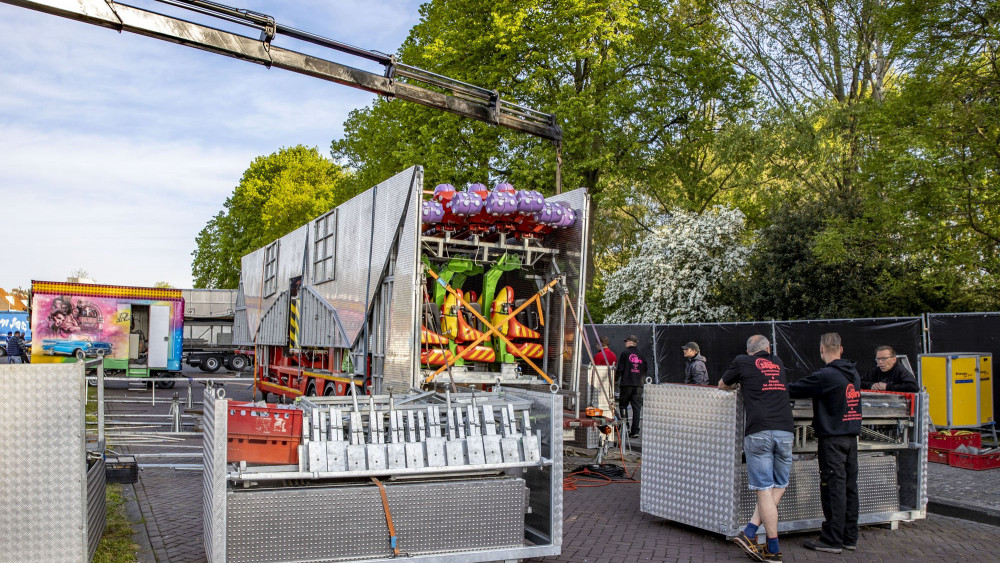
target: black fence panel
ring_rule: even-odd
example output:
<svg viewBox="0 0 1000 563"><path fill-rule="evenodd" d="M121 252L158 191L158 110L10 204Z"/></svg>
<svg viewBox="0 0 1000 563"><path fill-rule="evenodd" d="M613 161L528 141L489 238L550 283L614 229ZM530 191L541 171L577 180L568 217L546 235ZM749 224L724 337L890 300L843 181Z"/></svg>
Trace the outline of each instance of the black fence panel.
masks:
<svg viewBox="0 0 1000 563"><path fill-rule="evenodd" d="M923 350L922 326L921 317L904 317L898 318L786 321L775 322L775 341L773 349L785 363L789 381L795 381L824 366L819 354L819 341L822 334L836 331L841 337L844 349L843 357L857 362L858 371L862 374L875 367L875 349L882 344L892 346L898 354L905 354L915 372L918 356Z"/></svg>
<svg viewBox="0 0 1000 563"><path fill-rule="evenodd" d="M596 354L601 350L594 334L596 329L597 336L608 336L611 350L619 357L624 349L624 339L632 334L640 339L637 347L639 351L651 364L650 370L655 370L655 363L653 351L653 325L649 324L600 324L596 325L586 325L587 340L590 345L592 354ZM584 365L590 365L590 358L584 349L582 356Z"/></svg>
<svg viewBox="0 0 1000 563"><path fill-rule="evenodd" d="M1000 355L1000 313L972 313L968 314L928 314L929 342L928 353L966 352L991 353L995 361ZM995 411L1000 403L1000 389L994 372L993 379L993 404Z"/></svg>
<svg viewBox="0 0 1000 563"><path fill-rule="evenodd" d="M688 342L697 342L706 361L710 384L716 385L722 374L737 355L746 353L746 342L749 337L758 334L765 335L770 342L772 336L772 323L764 322L656 325L654 331L658 379L662 383L683 383L686 363L681 347Z"/></svg>

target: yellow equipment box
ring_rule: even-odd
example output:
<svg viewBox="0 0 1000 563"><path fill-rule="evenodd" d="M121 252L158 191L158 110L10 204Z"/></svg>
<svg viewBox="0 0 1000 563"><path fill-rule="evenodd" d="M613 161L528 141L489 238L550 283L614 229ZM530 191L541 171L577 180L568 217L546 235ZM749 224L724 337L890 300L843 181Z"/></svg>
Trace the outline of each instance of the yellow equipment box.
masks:
<svg viewBox="0 0 1000 563"><path fill-rule="evenodd" d="M930 416L934 425L940 428L972 428L994 423L992 384L992 355L987 353L934 353L919 355L919 364L918 383L928 391Z"/></svg>

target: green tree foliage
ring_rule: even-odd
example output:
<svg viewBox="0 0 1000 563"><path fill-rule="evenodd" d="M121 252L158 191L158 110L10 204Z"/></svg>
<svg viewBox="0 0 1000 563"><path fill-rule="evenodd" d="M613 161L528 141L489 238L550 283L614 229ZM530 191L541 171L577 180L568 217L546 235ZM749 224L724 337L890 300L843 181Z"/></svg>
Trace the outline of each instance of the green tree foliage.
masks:
<svg viewBox="0 0 1000 563"><path fill-rule="evenodd" d="M240 264L242 256L278 238L327 211L354 195L347 181L348 176L340 166L321 156L317 149L299 146L284 148L273 154L256 158L244 174L233 194L226 200L223 210L210 220L197 237L192 268L195 287L236 288L239 282Z"/></svg>
<svg viewBox="0 0 1000 563"><path fill-rule="evenodd" d="M658 1L576 0L565 2L529 1L442 0L422 5L421 18L400 50L400 60L468 82L498 89L505 98L556 115L564 132L563 178L566 188L586 186L600 205L606 199L621 208L633 193L644 193L662 203L666 212L679 203L686 208L703 208L730 173L709 153L719 126L730 121L728 115L746 107L749 86L729 65L722 64L709 38L723 39L709 7L703 2L689 0L667 3ZM516 187L553 193L556 153L546 141L410 104L379 100L369 107L352 113L345 126L345 138L332 143L332 154L357 170L356 180L366 187L411 164L426 165L428 185L446 182L458 185L474 181L511 181ZM682 184L690 191L668 189Z"/></svg>
<svg viewBox="0 0 1000 563"><path fill-rule="evenodd" d="M716 207L701 214L675 210L666 222L643 239L641 250L629 263L607 275L603 304L610 312L604 320L612 323L713 322L732 319L733 310L720 302L720 282L734 276L744 268L750 250L742 243L744 216L739 210Z"/></svg>

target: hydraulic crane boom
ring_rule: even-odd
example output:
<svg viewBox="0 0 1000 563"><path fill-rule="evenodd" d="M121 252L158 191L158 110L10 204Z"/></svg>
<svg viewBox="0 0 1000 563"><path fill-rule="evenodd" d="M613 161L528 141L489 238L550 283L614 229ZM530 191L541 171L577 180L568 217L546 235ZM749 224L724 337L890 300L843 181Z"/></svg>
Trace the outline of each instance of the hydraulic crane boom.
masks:
<svg viewBox="0 0 1000 563"><path fill-rule="evenodd" d="M164 3L260 30L262 35L257 39L108 0L0 0L5 3L117 30L148 36L271 67L275 67L387 96L409 101L518 131L553 141L558 147L562 138L561 128L556 124L554 116L502 100L497 92L478 87L397 62L394 57L373 51L365 50L278 24L270 16L202 0L157 0ZM275 46L270 43L279 34L379 62L386 68L385 76L376 74L317 57ZM399 80L397 76L448 91L444 93Z"/></svg>

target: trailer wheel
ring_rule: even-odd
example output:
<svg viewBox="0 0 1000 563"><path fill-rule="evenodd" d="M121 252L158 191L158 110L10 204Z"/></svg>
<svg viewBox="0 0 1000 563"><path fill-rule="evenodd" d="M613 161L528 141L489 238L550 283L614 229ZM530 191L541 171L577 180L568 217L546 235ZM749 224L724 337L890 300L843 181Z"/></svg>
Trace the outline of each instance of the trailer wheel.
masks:
<svg viewBox="0 0 1000 563"><path fill-rule="evenodd" d="M172 381L156 381L155 385L157 389L170 389L175 386L176 382ZM159 373L154 377L163 377L170 374Z"/></svg>
<svg viewBox="0 0 1000 563"><path fill-rule="evenodd" d="M315 384L313 381L309 381L311 382L307 385L306 392L306 396L316 396L316 389Z"/></svg>
<svg viewBox="0 0 1000 563"><path fill-rule="evenodd" d="M243 370L247 365L247 360L244 356L237 354L230 359L230 368L234 371L239 372Z"/></svg>
<svg viewBox="0 0 1000 563"><path fill-rule="evenodd" d="M202 365L203 370L209 373L213 373L219 370L221 366L221 361L219 357L215 356L208 356L203 360Z"/></svg>

